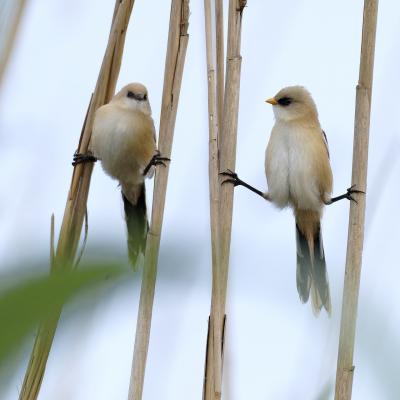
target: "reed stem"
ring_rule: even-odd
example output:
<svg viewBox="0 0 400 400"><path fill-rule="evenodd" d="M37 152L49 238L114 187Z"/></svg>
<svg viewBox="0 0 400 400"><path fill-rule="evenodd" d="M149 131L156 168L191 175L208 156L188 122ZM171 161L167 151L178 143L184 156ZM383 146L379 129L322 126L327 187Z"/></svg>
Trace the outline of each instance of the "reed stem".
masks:
<svg viewBox="0 0 400 400"><path fill-rule="evenodd" d="M79 142L79 153L87 153L91 136L94 114L97 108L109 101L114 93L120 68L126 32L134 3L134 0L116 0L114 16L107 46L95 90L92 96L82 130ZM62 269L72 269L84 219L93 165L89 164L78 164L74 169L55 256L51 268L52 272ZM22 386L19 398L21 400L32 400L37 399L45 371L47 361L62 310L60 308L52 317L40 324Z"/></svg>
<svg viewBox="0 0 400 400"><path fill-rule="evenodd" d="M350 400L352 393L352 385L354 370L353 359L355 340L355 334L363 248L366 198L365 194L357 194L357 203L351 201L350 210L345 275L339 345L335 394L335 400ZM359 80L356 91L356 102L354 136L353 153L352 182L360 190L366 192L367 184L368 149L374 59L375 43L378 7L378 0L364 0L364 7Z"/></svg>
<svg viewBox="0 0 400 400"><path fill-rule="evenodd" d="M218 217L220 223L211 222L213 231L218 233L218 250L213 249L213 286L211 310L207 346L205 381L203 392L203 397L207 400L211 399L216 400L221 398L222 391L223 348L226 316L225 311L232 221L233 201L233 185L222 185L223 178L219 178L218 201L218 212L213 210L214 186L213 180L215 164L212 159L215 149L210 146L210 188L211 214ZM229 5L226 70L226 79L224 92L220 93L224 78L220 60L223 52L223 33L222 2L217 0L216 7L216 22L217 80L216 89L211 87L211 91L216 91L216 101L210 90L210 82L209 83L209 97L215 104L217 115L222 113L222 117L217 118L217 138L219 159L217 163L219 172L229 169L235 170L239 100L241 60L240 49L242 16L246 1L242 0L230 0ZM211 136L216 127L211 123L210 128ZM223 98L223 112L219 109ZM207 32L207 11L206 13L206 36ZM208 56L208 70L210 70L209 55Z"/></svg>
<svg viewBox="0 0 400 400"><path fill-rule="evenodd" d="M220 31L216 26L216 18L212 18L211 0L204 0L205 22L206 51L207 67L208 101L209 139L209 182L210 204L210 217L212 260L212 288L211 311L209 321L207 340L206 359L204 378L203 399L221 399L222 349L222 330L217 328L221 325L220 304L221 303L220 296L221 292L220 288L219 241L219 170L218 147L218 130L219 126L218 121L219 116L217 105L217 87L215 65L213 51L214 45L212 33Z"/></svg>
<svg viewBox="0 0 400 400"><path fill-rule="evenodd" d="M152 311L156 281L157 267L168 177L169 165L157 169L155 178L151 222L146 244L145 260L138 315L128 400L140 400L142 396L151 325ZM163 94L161 112L158 148L163 156L170 158L172 147L174 130L178 105L185 58L189 37L188 33L189 17L189 0L172 0L171 7L168 42L165 66Z"/></svg>

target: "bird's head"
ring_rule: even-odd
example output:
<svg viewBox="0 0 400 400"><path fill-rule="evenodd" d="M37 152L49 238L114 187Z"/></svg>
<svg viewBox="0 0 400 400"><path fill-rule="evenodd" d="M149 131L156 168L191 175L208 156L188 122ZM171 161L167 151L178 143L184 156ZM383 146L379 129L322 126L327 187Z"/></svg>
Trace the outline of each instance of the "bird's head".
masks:
<svg viewBox="0 0 400 400"><path fill-rule="evenodd" d="M120 105L133 111L139 111L151 116L151 109L148 98L148 94L147 90L145 86L139 83L130 83L122 88L117 94L113 97L112 102L119 102Z"/></svg>
<svg viewBox="0 0 400 400"><path fill-rule="evenodd" d="M273 109L276 120L285 121L293 121L303 119L307 119L318 120L318 114L316 106L309 92L303 86L290 86L282 89L273 97L265 101L273 106Z"/></svg>

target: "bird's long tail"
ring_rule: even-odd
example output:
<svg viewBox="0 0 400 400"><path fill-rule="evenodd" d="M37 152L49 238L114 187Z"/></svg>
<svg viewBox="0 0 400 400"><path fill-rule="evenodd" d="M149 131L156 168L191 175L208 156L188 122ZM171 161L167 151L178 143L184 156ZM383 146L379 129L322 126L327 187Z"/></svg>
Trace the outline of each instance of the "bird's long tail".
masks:
<svg viewBox="0 0 400 400"><path fill-rule="evenodd" d="M300 298L303 303L307 302L311 291L311 301L314 314L318 315L323 306L330 316L331 312L331 303L329 285L325 260L322 238L320 223L320 215L318 212L306 210L295 210L296 222L297 265L296 280L297 278L297 287Z"/></svg>
<svg viewBox="0 0 400 400"><path fill-rule="evenodd" d="M148 225L145 194L145 185L143 184L138 187L138 193L135 204L127 198L123 191L122 196L124 204L125 216L127 227L128 240L127 238L129 260L135 270L143 263L144 255L146 244L146 240L148 229Z"/></svg>

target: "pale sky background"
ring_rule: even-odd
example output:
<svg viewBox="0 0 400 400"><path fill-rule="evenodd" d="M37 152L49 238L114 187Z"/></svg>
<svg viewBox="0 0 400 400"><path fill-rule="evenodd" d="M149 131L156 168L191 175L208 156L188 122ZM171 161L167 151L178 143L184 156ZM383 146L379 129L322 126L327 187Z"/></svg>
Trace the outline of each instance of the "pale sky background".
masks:
<svg viewBox="0 0 400 400"><path fill-rule="evenodd" d="M3 186L0 197L0 263L3 270L48 258L50 214L54 211L58 233L72 172L71 161L77 144L87 105L96 81L107 40L114 3L110 0L28 1L14 52L0 91L0 180ZM334 383L347 236L348 202L340 202L325 209L323 232L334 314L330 320L323 314L316 320L309 305L300 304L295 286L295 231L291 211L280 211L240 187L235 196L228 299L228 326L224 376L225 400L317 399L324 386ZM318 106L321 124L328 136L334 180L334 195L340 194L350 185L355 91L357 84L363 1L274 1L249 0L244 14L242 38L242 72L237 157L237 171L242 178L262 189L267 188L264 173L264 151L273 122L272 109L263 102L284 86L301 83L310 90ZM208 151L207 99L203 0L192 0L188 49L177 118L168 189L144 396L145 400L184 400L201 398L205 347L211 285L207 163ZM399 359L400 304L398 247L400 242L399 200L400 148L399 98L400 44L400 5L396 0L381 1L379 13L370 139L366 232L355 351L354 400L394 400L400 398ZM39 400L92 400L126 399L128 390L139 293L137 276L122 290L113 293L85 314L61 323L48 364ZM136 1L128 32L118 88L129 82L140 81L148 87L156 127L159 120L170 1ZM90 223L87 253L117 255L127 262L121 200L118 185L95 166L88 203ZM17 399L30 351L28 343L20 369L11 382L5 400Z"/></svg>

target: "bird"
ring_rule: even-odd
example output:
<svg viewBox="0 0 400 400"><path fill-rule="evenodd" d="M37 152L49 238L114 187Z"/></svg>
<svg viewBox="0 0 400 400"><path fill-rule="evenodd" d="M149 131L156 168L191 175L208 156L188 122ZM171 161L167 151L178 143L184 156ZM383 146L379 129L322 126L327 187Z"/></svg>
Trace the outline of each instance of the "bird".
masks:
<svg viewBox="0 0 400 400"><path fill-rule="evenodd" d="M144 178L151 178L154 174L154 168L158 165L165 165L169 158L161 156L156 146L156 132L146 87L140 83L129 83L113 96L109 103L98 108L95 113L91 138L88 154L75 153L73 160L73 166L85 162L94 162L100 159L103 170L112 178L118 181L121 188L127 231L128 255L133 268L137 269L143 262L148 228Z"/></svg>
<svg viewBox="0 0 400 400"><path fill-rule="evenodd" d="M235 186L243 186L257 194L281 209L288 207L292 208L295 219L297 260L296 281L297 290L301 301L305 303L309 300L310 294L313 313L318 316L323 306L331 316L331 300L321 228L321 220L324 206L343 199L354 201L353 193L365 193L351 186L344 195L332 197L333 176L331 168L327 138L320 124L316 105L309 91L302 86L290 86L282 89L273 97L265 101L273 106L275 121L265 153L265 169L268 191L262 192L240 179L234 171L226 170L220 174L229 177L221 183L231 183Z"/></svg>

